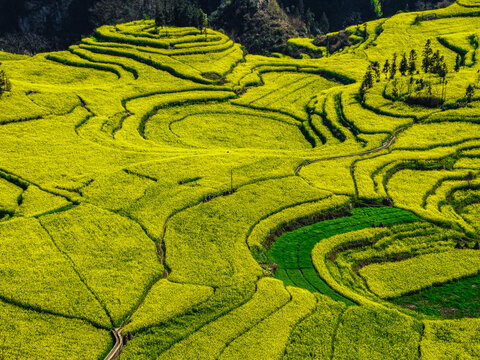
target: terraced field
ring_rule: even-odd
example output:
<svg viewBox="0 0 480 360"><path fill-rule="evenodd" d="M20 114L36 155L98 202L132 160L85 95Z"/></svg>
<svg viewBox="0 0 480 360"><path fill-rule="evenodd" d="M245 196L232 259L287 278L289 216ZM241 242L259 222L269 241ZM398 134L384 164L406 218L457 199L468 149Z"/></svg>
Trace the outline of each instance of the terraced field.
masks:
<svg viewBox="0 0 480 360"><path fill-rule="evenodd" d="M218 31L189 28L158 28L149 20L99 28L91 37L65 51L26 57L0 52L0 67L11 81L12 90L0 98L0 333L0 358L11 359L223 359L480 359L479 279L480 269L480 127L479 0L460 0L447 8L428 12L402 14L368 23L363 37L358 37L356 28L346 29L356 37L356 45L317 59L246 55L240 46ZM422 71L408 75L381 73L362 98L358 94L366 69L413 50L418 54L416 67L420 69L426 40L443 58L448 71L444 78ZM411 106L397 94L425 81L433 94L442 93L442 107ZM296 47L312 53L311 39L296 40ZM467 96L467 85L472 85L473 95ZM327 55L326 49L314 48L317 53Z"/></svg>

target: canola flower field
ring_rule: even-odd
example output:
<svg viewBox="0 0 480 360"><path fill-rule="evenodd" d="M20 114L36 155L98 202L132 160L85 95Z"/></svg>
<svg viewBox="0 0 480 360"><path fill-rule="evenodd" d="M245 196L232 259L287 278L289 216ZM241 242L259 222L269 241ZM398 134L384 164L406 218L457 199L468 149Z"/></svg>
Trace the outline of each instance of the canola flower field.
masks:
<svg viewBox="0 0 480 360"><path fill-rule="evenodd" d="M220 32L209 29L158 27L149 20L98 28L93 36L64 51L27 57L0 52L0 67L11 81L11 90L0 97L0 359L377 359L468 360L480 359L480 277L480 78L479 74L480 0L460 0L445 9L395 15L359 27L346 29L355 37L355 44L333 54L305 39L291 41L305 53L300 60L276 53L273 57L246 55L241 46ZM443 79L422 72L412 74L410 84L424 76L432 92L442 88L443 107L413 105L395 98L410 76L381 74L361 100L357 94L366 68L415 49L421 70L421 55L428 39L433 52L439 51L448 71ZM311 50L323 57L310 58Z"/></svg>

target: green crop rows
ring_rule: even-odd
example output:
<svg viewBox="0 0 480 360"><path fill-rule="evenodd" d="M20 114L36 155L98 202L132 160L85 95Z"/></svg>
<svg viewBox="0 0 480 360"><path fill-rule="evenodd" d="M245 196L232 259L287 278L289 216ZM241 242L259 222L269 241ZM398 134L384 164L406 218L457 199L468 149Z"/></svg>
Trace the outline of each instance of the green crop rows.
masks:
<svg viewBox="0 0 480 360"><path fill-rule="evenodd" d="M249 55L223 33L209 29L158 27L148 20L98 28L92 36L64 51L27 57L0 52L0 65L12 87L0 97L0 359L102 359L116 346L123 345L119 359L422 359L480 359L478 292L480 266L480 67L478 50L480 1L460 0L446 8L416 13L405 13L367 23L363 38L356 27L346 29L354 45L327 56L326 48L314 46L311 39L293 39L290 44L303 53L302 59ZM382 72L384 63L396 54L397 64L415 49L417 74ZM445 76L422 70L422 56L428 39L437 63L447 68ZM442 103L437 107L414 105L431 96ZM369 87L362 85L375 70L378 62L381 71ZM125 338L120 345L112 335L112 329Z"/></svg>
<svg viewBox="0 0 480 360"><path fill-rule="evenodd" d="M316 244L335 235L372 227L373 224L386 226L401 222L419 220L415 216L403 210L392 208L359 208L354 210L352 216L331 220L327 220L286 234L277 239L269 253L278 265L278 277L296 286L321 293L339 301L343 301L348 305L353 305L351 301L337 293L326 284L324 280L315 272L311 257L311 252Z"/></svg>

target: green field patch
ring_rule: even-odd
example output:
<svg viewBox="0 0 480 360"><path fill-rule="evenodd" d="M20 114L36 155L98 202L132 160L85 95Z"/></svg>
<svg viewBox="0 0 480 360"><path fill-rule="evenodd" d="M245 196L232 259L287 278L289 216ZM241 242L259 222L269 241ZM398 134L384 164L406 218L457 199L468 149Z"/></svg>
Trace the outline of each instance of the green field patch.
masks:
<svg viewBox="0 0 480 360"><path fill-rule="evenodd" d="M480 275L476 275L425 288L417 292L392 299L390 301L398 305L429 315L446 318L480 317L480 305L478 301L480 297Z"/></svg>
<svg viewBox="0 0 480 360"><path fill-rule="evenodd" d="M335 235L372 227L372 223L390 225L400 222L411 221L417 219L412 214L400 209L390 208L357 208L352 211L351 216L330 220L323 221L285 234L278 238L275 243L270 249L269 254L277 264L279 269L285 271L289 280L297 286L305 288L312 291L317 291L331 297L336 300L343 301L349 304L353 303L334 290L316 273L312 262L311 255L312 251L316 244L323 240Z"/></svg>
<svg viewBox="0 0 480 360"><path fill-rule="evenodd" d="M420 349L423 358L427 360L448 360L458 358L469 360L474 360L479 358L480 354L480 345L478 341L478 335L480 331L480 319L463 319L461 320L435 321L425 321L424 335L421 342Z"/></svg>
<svg viewBox="0 0 480 360"><path fill-rule="evenodd" d="M343 196L333 196L316 201L311 201L281 210L272 214L255 225L248 236L247 241L248 246L254 253L260 251L264 245L269 247L276 238L287 231L291 231L305 225L317 222L321 219L328 218L333 211L341 211L347 207L350 201L349 197Z"/></svg>

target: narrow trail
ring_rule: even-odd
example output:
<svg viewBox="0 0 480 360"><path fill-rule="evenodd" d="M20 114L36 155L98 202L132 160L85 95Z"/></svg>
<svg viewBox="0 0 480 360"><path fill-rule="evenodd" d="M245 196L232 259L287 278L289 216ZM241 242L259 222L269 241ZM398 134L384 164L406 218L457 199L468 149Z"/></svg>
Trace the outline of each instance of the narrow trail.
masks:
<svg viewBox="0 0 480 360"><path fill-rule="evenodd" d="M370 154L376 153L389 148L395 143L397 134L404 129L398 129L393 133L391 137L384 142L380 147L370 150L363 152L351 154L341 155L322 158L312 160L308 160L297 167L297 168L294 172L296 176L301 171L303 167L319 162L323 161L327 161L345 158L354 157L358 157Z"/></svg>
<svg viewBox="0 0 480 360"><path fill-rule="evenodd" d="M111 351L109 352L105 358L105 360L113 360L117 358L120 354L123 348L123 341L121 333L123 329L124 328L120 327L113 330L112 329L112 334L114 338L115 342L113 347Z"/></svg>
<svg viewBox="0 0 480 360"><path fill-rule="evenodd" d="M165 269L161 277L155 280L151 283L146 291L143 299L135 308L125 319L118 328L112 330L112 335L114 339L114 345L110 352L107 355L104 360L113 360L117 358L121 353L125 344L122 334L123 328L128 322L131 318L138 310L144 303L146 299L152 288L159 280L168 278L169 273L167 269ZM169 216L166 221L163 227L162 238L158 241L156 241L156 252L158 257L161 264L165 267L165 251L163 248L164 240L168 224L171 218L176 215L176 213ZM145 234L146 232L144 228ZM138 223L137 221L134 222Z"/></svg>

